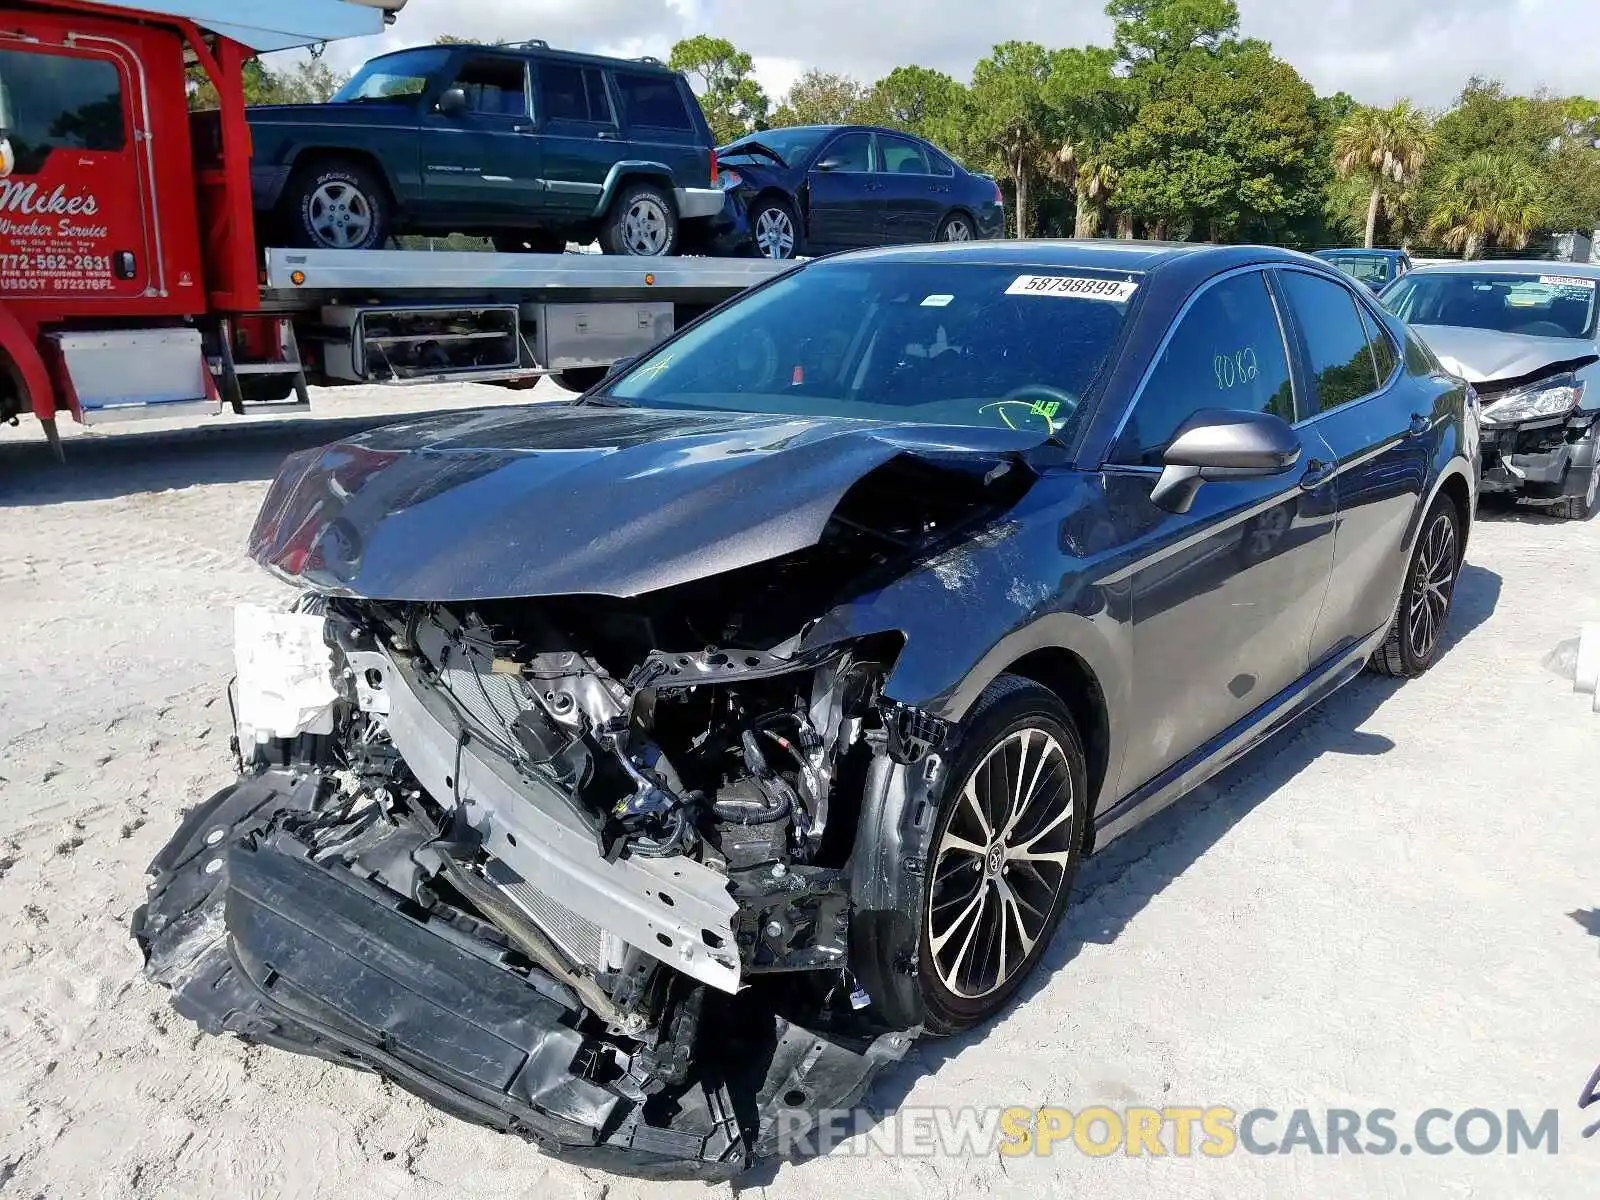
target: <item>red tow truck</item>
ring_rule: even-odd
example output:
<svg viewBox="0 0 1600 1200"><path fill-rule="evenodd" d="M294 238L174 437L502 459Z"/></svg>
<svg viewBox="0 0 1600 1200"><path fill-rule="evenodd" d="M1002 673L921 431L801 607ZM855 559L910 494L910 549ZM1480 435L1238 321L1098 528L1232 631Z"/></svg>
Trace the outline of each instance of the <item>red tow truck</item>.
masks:
<svg viewBox="0 0 1600 1200"><path fill-rule="evenodd" d="M517 383L552 374L568 387L586 386L613 360L644 351L689 316L786 267L765 261L389 250L325 251L257 247L242 69L256 54L383 32L406 0L9 0L0 6L0 421L33 413L59 459L61 414L81 423L308 407L307 385L464 380ZM189 112L190 71L198 67L221 100L216 110Z"/></svg>

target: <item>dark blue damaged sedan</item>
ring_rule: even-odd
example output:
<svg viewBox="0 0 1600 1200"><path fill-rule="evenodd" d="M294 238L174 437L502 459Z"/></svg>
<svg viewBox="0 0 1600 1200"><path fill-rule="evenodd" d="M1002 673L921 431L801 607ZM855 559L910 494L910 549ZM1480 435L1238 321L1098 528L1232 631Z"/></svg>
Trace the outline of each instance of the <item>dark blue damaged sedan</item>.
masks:
<svg viewBox="0 0 1600 1200"><path fill-rule="evenodd" d="M250 535L255 561L301 590L291 611L241 613L237 705L242 772L177 830L133 925L151 976L200 1027L378 1072L463 1119L517 1134L579 1163L640 1175L731 1177L862 1092L919 1035L950 1035L995 1015L1036 967L1061 922L1080 860L1182 796L1362 671L1416 677L1438 657L1475 510L1479 431L1468 390L1359 285L1318 259L1266 248L1000 241L871 251L805 263L707 314L575 401L409 421L289 458Z"/></svg>

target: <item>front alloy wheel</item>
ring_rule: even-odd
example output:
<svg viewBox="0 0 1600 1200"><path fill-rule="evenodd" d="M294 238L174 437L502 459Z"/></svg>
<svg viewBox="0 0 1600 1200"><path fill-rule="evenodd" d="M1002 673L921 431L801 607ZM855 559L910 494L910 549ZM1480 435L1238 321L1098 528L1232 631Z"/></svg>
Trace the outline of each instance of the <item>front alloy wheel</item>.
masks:
<svg viewBox="0 0 1600 1200"><path fill-rule="evenodd" d="M776 260L786 260L795 257L797 238L794 219L786 208L776 203L770 203L758 210L753 224L756 249L760 257Z"/></svg>
<svg viewBox="0 0 1600 1200"><path fill-rule="evenodd" d="M975 709L953 761L929 862L919 971L930 1033L953 1033L997 1013L1037 962L1061 919L1081 851L1086 799L1084 755L1070 719L1054 695L1029 681L1003 676Z"/></svg>
<svg viewBox="0 0 1600 1200"><path fill-rule="evenodd" d="M1442 495L1430 510L1415 545L1403 592L1385 644L1374 654L1371 665L1380 674L1412 679L1424 673L1435 660L1451 606L1462 560L1460 518L1453 501Z"/></svg>

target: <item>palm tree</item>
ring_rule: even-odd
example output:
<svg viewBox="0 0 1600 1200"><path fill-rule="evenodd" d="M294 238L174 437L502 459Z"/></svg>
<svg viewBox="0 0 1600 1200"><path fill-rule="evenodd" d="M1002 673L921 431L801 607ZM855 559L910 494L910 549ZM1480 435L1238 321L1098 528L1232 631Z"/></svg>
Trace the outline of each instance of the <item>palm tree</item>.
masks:
<svg viewBox="0 0 1600 1200"><path fill-rule="evenodd" d="M1386 181L1405 187L1414 184L1431 149L1432 131L1428 117L1408 100L1401 100L1388 109L1361 108L1352 113L1336 133L1334 145L1334 164L1341 177L1359 177L1367 181L1371 188L1364 243L1369 249L1374 245L1377 222Z"/></svg>
<svg viewBox="0 0 1600 1200"><path fill-rule="evenodd" d="M1428 231L1450 249L1463 251L1464 259L1476 258L1490 242L1522 249L1545 216L1545 205L1540 174L1531 164L1518 156L1492 152L1479 152L1448 165L1438 184L1439 200L1429 220Z"/></svg>
<svg viewBox="0 0 1600 1200"><path fill-rule="evenodd" d="M1098 237L1106 225L1117 176L1115 168L1096 155L1081 150L1073 144L1066 144L1046 159L1045 167L1048 177L1073 187L1076 193L1076 218L1074 236L1078 238Z"/></svg>

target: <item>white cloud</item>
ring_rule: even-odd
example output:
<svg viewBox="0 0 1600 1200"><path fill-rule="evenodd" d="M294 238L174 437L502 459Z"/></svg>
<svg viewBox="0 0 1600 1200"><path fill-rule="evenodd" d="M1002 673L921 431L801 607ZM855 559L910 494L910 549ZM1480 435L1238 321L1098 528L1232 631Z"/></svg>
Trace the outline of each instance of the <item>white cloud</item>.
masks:
<svg viewBox="0 0 1600 1200"><path fill-rule="evenodd" d="M666 55L675 39L703 31L728 38L755 57L758 77L776 100L807 67L848 72L870 82L900 64L921 63L964 78L996 42L1017 38L1064 46L1109 42L1111 28L1100 0L989 0L977 18L970 0L557 0L502 0L484 7L452 0L412 0L384 37L334 44L327 56L345 70L381 50L430 40L443 32L492 40L542 37L555 46L605 53ZM1418 5L1401 0L1240 0L1245 34L1265 38L1324 94L1343 89L1365 102L1386 103L1403 94L1429 106L1444 107L1473 73L1500 77L1514 90L1600 93L1600 22L1594 0L1436 0Z"/></svg>

